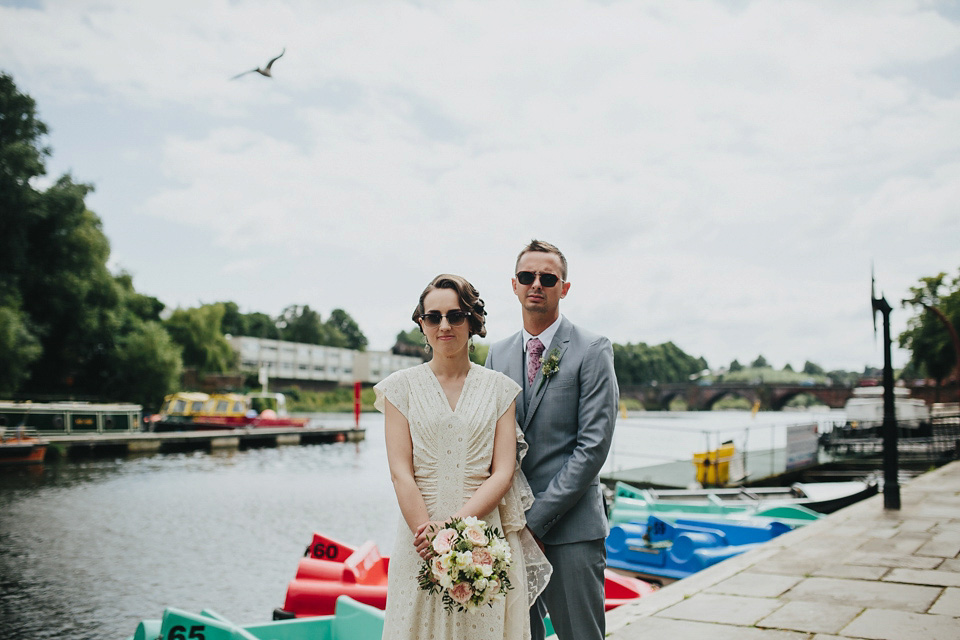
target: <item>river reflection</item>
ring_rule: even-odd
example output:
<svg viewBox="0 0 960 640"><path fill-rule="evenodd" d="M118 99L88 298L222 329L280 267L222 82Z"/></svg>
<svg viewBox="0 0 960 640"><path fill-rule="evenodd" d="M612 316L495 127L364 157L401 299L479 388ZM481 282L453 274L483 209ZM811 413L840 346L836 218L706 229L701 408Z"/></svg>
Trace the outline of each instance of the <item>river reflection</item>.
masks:
<svg viewBox="0 0 960 640"><path fill-rule="evenodd" d="M273 607L282 606L286 587L314 529L351 544L374 539L386 553L391 547L399 514L387 472L381 416L364 416L369 438L363 442L275 448L216 454L192 453L47 465L40 474L20 469L0 473L0 639L51 638L127 638L142 617L159 617L165 605L192 609L210 608L240 623L268 620Z"/></svg>

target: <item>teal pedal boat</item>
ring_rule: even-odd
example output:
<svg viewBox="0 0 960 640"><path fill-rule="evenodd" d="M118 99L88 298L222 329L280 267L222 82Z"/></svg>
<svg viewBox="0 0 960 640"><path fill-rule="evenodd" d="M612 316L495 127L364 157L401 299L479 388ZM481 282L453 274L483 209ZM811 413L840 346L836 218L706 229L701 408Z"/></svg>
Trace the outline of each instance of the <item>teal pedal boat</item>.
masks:
<svg viewBox="0 0 960 640"><path fill-rule="evenodd" d="M793 528L797 528L821 519L823 515L802 506L789 505L764 507L756 505L732 505L710 504L702 505L679 502L671 502L627 497L623 495L616 495L610 509L609 518L611 525L627 522L645 521L652 515L664 518L688 518L704 521L719 521L760 524L779 522Z"/></svg>
<svg viewBox="0 0 960 640"><path fill-rule="evenodd" d="M239 626L227 620L213 611L205 610L197 614L174 608L166 608L162 619L148 619L140 622L135 633L129 640L381 640L384 621L384 612L374 607L357 602L346 595L337 599L335 615L280 620L267 623ZM545 621L546 637L555 637L555 632L548 616Z"/></svg>
<svg viewBox="0 0 960 640"><path fill-rule="evenodd" d="M374 607L357 602L346 596L342 596L337 600L335 615L275 621L266 623L240 626L227 620L213 611L205 610L198 614L171 607L165 610L162 619L150 619L141 621L130 640L235 640L380 640L383 632L384 612Z"/></svg>

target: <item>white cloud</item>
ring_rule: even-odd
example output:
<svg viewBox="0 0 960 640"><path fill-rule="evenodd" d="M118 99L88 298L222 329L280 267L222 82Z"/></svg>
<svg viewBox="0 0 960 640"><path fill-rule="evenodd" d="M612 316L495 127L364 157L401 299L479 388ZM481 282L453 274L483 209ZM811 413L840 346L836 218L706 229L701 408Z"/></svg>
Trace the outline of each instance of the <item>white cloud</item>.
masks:
<svg viewBox="0 0 960 640"><path fill-rule="evenodd" d="M946 85L936 92L911 74L959 51L960 26L923 3L592 3L573 1L486 4L370 2L329 5L311 2L122 4L51 1L46 11L0 8L0 53L42 102L107 105L122 118L148 113L161 129L139 143L163 142L131 157L127 140L117 158L157 174L149 189L132 195L139 215L204 239L210 262L201 284L174 291L146 260L128 257L147 282L183 298L232 299L270 313L292 302L348 309L379 348L390 345L424 283L439 271L458 271L474 280L490 304L491 337L503 337L518 320L507 282L517 250L532 236L553 240L570 254L574 289L566 304L568 315L620 341L673 342L717 365L763 353L770 361L853 367L876 362L864 292L871 258L885 271L888 291L903 291L919 277L960 266L956 242L959 96ZM286 46L272 81L253 74L231 83L229 76L264 63ZM121 142L106 137L104 155Z"/></svg>

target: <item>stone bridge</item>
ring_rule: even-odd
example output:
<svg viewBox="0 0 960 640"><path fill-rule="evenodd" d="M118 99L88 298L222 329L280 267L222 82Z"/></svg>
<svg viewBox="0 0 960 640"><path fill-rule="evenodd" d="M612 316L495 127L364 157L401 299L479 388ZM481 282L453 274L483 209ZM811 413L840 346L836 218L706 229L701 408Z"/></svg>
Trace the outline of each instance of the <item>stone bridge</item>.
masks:
<svg viewBox="0 0 960 640"><path fill-rule="evenodd" d="M710 410L719 399L730 396L746 398L752 405L759 401L761 410L780 410L793 398L802 394L812 395L831 408L842 408L853 393L853 387L818 385L783 384L764 384L752 385L741 383L698 384L694 383L669 383L654 385L624 385L620 387L621 396L633 398L643 403L646 408L652 410L667 409L674 398L683 398L690 410ZM912 396L921 398L929 405L935 402L956 402L958 397L957 385L951 383L938 390L931 386L909 386Z"/></svg>
<svg viewBox="0 0 960 640"><path fill-rule="evenodd" d="M831 408L842 408L852 395L852 388L839 386L787 384L768 384L750 385L739 383L723 383L707 385L684 383L669 383L654 385L623 385L620 390L623 397L630 397L640 401L650 410L666 409L675 398L683 398L690 410L710 410L716 402L722 398L731 396L744 398L752 404L759 402L761 410L780 410L793 398L802 394L812 395Z"/></svg>

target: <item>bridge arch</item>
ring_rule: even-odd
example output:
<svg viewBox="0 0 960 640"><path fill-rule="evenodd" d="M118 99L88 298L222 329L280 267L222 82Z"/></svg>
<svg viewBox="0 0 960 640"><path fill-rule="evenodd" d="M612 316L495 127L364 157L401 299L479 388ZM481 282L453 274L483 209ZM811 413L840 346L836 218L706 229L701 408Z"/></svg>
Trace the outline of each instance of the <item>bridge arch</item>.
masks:
<svg viewBox="0 0 960 640"><path fill-rule="evenodd" d="M757 394L744 390L729 389L731 390L722 390L704 399L700 409L707 411L711 411L718 402L726 398L741 398L747 401L752 408L757 399Z"/></svg>
<svg viewBox="0 0 960 640"><path fill-rule="evenodd" d="M681 390L673 390L662 393L658 396L658 405L660 410L669 410L670 406L674 400L681 399L688 404L689 409L689 401L686 394Z"/></svg>

